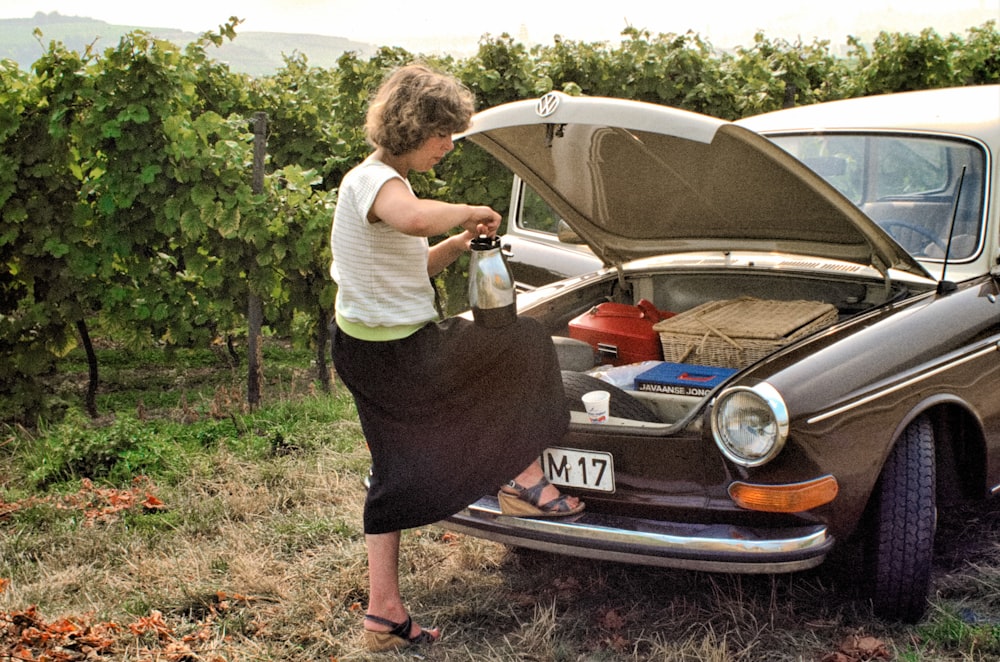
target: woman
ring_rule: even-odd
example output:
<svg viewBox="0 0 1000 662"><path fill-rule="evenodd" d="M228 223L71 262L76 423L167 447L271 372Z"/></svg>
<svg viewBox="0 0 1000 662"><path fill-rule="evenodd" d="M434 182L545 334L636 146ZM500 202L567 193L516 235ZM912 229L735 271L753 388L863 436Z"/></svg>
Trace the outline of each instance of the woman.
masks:
<svg viewBox="0 0 1000 662"><path fill-rule="evenodd" d="M364 514L370 593L364 627L368 649L383 650L438 640L439 629L423 629L410 619L399 591L398 560L401 530L441 521L502 484L500 498L504 514L537 517L567 516L584 509L579 499L562 494L545 479L538 459L542 449L559 441L568 425L560 374L551 340L540 324L526 317L503 329L487 329L461 317L438 321L431 278L458 258L477 234L494 235L502 218L490 208L416 198L406 178L411 171L429 171L453 148L452 135L468 128L473 109L472 94L457 81L418 64L395 71L378 90L369 107L365 129L374 153L345 176L340 188L331 236L333 259L330 271L338 286L332 356L338 373L353 395L372 458L372 474ZM429 248L428 238L456 229L464 230Z"/></svg>

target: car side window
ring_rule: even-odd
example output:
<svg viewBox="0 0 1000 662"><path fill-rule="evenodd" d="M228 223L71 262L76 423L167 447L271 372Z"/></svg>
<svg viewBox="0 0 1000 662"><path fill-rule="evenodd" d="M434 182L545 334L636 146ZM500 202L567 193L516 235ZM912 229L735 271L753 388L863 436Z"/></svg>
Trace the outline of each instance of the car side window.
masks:
<svg viewBox="0 0 1000 662"><path fill-rule="evenodd" d="M535 191L525 184L522 184L523 188L521 200L521 212L519 216L519 227L528 230L556 235L558 226L559 217L554 211Z"/></svg>

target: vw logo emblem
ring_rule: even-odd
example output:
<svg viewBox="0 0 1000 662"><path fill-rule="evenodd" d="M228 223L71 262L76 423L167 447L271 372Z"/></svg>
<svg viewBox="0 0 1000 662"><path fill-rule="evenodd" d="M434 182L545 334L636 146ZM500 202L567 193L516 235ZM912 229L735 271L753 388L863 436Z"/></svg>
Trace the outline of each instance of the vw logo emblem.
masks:
<svg viewBox="0 0 1000 662"><path fill-rule="evenodd" d="M551 92L546 94L538 100L536 107L536 113L541 117L547 117L552 115L558 107L560 102L559 97L554 93Z"/></svg>

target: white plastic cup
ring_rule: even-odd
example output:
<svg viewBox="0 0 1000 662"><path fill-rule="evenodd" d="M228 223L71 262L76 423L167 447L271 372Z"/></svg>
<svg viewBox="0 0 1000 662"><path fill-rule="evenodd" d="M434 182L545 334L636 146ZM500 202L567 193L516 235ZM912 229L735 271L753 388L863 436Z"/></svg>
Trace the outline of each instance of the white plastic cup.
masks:
<svg viewBox="0 0 1000 662"><path fill-rule="evenodd" d="M583 402L591 423L600 424L607 422L609 414L610 392L602 390L596 390L584 394L582 397Z"/></svg>

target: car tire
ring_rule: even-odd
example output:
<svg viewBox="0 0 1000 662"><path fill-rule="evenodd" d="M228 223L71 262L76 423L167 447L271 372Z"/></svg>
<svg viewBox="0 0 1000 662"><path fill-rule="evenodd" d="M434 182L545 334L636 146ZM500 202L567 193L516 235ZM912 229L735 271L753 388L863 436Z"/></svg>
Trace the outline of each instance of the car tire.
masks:
<svg viewBox="0 0 1000 662"><path fill-rule="evenodd" d="M930 420L924 415L911 423L897 441L885 464L874 494L872 527L866 560L872 602L875 613L885 619L915 623L922 617L927 608L936 525L936 478L934 436Z"/></svg>
<svg viewBox="0 0 1000 662"><path fill-rule="evenodd" d="M571 411L585 411L581 398L587 392L597 390L607 390L610 394L609 415L613 417L646 422L662 422L656 414L640 401L633 397L626 391L611 384L584 373L569 371L562 371L562 377L567 407Z"/></svg>

